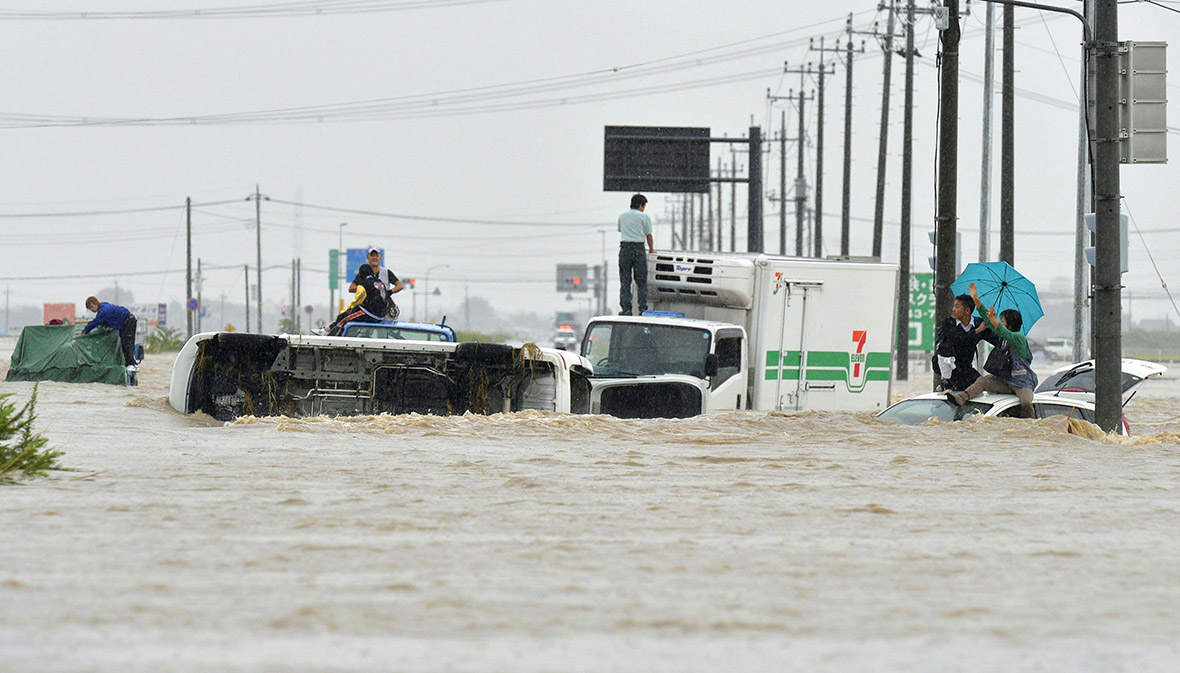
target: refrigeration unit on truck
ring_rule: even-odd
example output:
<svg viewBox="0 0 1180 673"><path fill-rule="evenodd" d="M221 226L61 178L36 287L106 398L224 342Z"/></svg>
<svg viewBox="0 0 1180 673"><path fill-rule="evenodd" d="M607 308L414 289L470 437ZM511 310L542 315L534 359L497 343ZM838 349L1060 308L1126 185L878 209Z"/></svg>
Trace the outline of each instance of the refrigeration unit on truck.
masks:
<svg viewBox="0 0 1180 673"><path fill-rule="evenodd" d="M680 417L738 409L771 410L883 410L889 402L897 274L897 265L869 262L790 258L760 254L685 252L648 255L648 299L652 309L641 316L600 316L588 322L581 352L594 366L589 411L627 418Z"/></svg>

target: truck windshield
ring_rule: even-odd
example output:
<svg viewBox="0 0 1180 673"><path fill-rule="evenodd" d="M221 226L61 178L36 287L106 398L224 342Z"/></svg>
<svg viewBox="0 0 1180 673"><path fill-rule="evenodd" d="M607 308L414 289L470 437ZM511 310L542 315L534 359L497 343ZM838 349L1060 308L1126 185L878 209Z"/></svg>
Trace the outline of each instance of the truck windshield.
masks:
<svg viewBox="0 0 1180 673"><path fill-rule="evenodd" d="M592 326L585 342L583 355L593 362L597 376L627 376L673 374L685 374L704 379L706 357L710 350L710 332L697 328L646 323L600 322Z"/></svg>

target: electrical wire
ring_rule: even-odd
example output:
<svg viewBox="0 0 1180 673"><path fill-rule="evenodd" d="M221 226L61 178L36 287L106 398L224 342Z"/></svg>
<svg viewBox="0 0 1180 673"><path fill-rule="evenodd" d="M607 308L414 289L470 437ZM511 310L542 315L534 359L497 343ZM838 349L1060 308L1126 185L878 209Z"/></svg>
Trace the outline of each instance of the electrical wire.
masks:
<svg viewBox="0 0 1180 673"><path fill-rule="evenodd" d="M268 18L357 14L427 9L497 2L503 0L313 0L302 2L286 2L236 7L221 7L163 10L115 11L17 10L0 10L0 20L51 21L76 20L139 20L245 18Z"/></svg>
<svg viewBox="0 0 1180 673"><path fill-rule="evenodd" d="M1157 265L1152 254L1151 250L1139 229L1137 224L1125 197L1122 197L1122 203L1124 208L1127 212L1128 217L1131 223L1135 228L1143 245L1149 259L1163 290L1166 294L1173 307L1178 317L1180 317L1180 309L1177 305L1176 299L1172 294Z"/></svg>

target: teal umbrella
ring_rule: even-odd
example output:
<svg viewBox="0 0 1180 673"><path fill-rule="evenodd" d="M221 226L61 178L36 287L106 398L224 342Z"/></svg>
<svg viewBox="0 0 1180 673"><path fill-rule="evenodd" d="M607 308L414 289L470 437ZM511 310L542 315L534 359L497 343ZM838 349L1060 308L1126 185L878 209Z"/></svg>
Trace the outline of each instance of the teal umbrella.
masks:
<svg viewBox="0 0 1180 673"><path fill-rule="evenodd" d="M1003 310L1014 309L1020 312L1022 320L1021 332L1027 334L1036 321L1044 316L1035 285L1006 262L998 261L970 263L959 277L952 283L951 288L955 295L969 294L969 285L974 282L979 296L985 307L994 307L998 316Z"/></svg>

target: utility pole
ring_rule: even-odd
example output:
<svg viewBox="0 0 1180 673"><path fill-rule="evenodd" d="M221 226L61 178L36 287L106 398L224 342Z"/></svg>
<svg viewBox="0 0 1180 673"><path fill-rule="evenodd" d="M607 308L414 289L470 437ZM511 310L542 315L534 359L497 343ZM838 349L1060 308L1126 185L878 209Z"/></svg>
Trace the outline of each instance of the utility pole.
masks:
<svg viewBox="0 0 1180 673"><path fill-rule="evenodd" d="M850 253L850 210L851 172L852 98L854 49L852 39L852 20L853 16L850 12L848 19L847 26L848 39L846 45L846 76L845 121L844 129L845 135L841 227L841 255L847 257ZM863 42L859 53L864 53Z"/></svg>
<svg viewBox="0 0 1180 673"><path fill-rule="evenodd" d="M245 301L244 305L245 309L245 330L248 334L250 331L250 305L249 284L248 265L244 265L244 272L245 276L244 280L245 286Z"/></svg>
<svg viewBox="0 0 1180 673"><path fill-rule="evenodd" d="M297 309L296 302L296 261L293 257L291 264L290 305L292 311L288 316L289 320L288 325L288 329L293 330L296 334L298 331L295 325L297 320L296 313Z"/></svg>
<svg viewBox="0 0 1180 673"><path fill-rule="evenodd" d="M1088 95L1079 101L1079 116L1076 203L1074 284L1073 362L1085 361L1088 350L1085 338L1086 292L1088 285L1087 265L1084 255L1084 249L1087 245L1087 228L1085 224L1085 214L1089 211L1091 199L1088 190L1090 173L1088 155L1089 144ZM1080 81L1085 82L1088 76L1089 44L1083 44L1082 51ZM1093 0L1085 0L1083 4L1083 21L1089 28L1092 15L1091 5Z"/></svg>
<svg viewBox="0 0 1180 673"><path fill-rule="evenodd" d="M764 228L762 207L763 189L762 164L762 135L761 128L757 126L750 126L749 131L749 155L750 165L748 171L748 229L747 252L764 252L763 233Z"/></svg>
<svg viewBox="0 0 1180 673"><path fill-rule="evenodd" d="M736 181L737 171L736 156L731 150L731 156L730 177L734 180L731 184L731 207L730 212L731 216L730 229L730 252L736 252Z"/></svg>
<svg viewBox="0 0 1180 673"><path fill-rule="evenodd" d="M681 223L681 234L680 241L682 250L689 250L688 239L688 235L690 218L688 194L682 192L681 197L682 218Z"/></svg>
<svg viewBox="0 0 1180 673"><path fill-rule="evenodd" d="M913 103L913 70L915 50L914 42L915 0L907 0L906 35L906 53L903 134L901 220L899 255L900 273L897 304L896 373L898 380L908 380L910 300L912 187Z"/></svg>
<svg viewBox="0 0 1180 673"><path fill-rule="evenodd" d="M193 337L193 312L188 310L187 301L193 296L192 291L192 243L191 220L191 197L186 197L186 278L185 307L187 338Z"/></svg>
<svg viewBox="0 0 1180 673"><path fill-rule="evenodd" d="M247 201L251 200L255 201L256 207L256 248L257 254L256 261L257 265L256 274L257 308L257 316L259 333L264 333L262 313L262 304L261 273L262 269L261 256L261 236L260 213L260 204L263 199L269 200L269 197L261 195L258 184L254 194L247 197ZM247 298L247 307L249 302Z"/></svg>
<svg viewBox="0 0 1180 673"><path fill-rule="evenodd" d="M704 213L707 209L704 206L704 194L696 194L696 200L700 202L700 208L696 208L696 240L702 250L708 250L709 242L704 239L704 231L706 231L706 227L704 227Z"/></svg>
<svg viewBox="0 0 1180 673"><path fill-rule="evenodd" d="M1014 79L1014 6L1006 4L1003 9L1002 109L1001 114L1002 137L1001 160L1001 173L1000 260L1014 266Z"/></svg>
<svg viewBox="0 0 1180 673"><path fill-rule="evenodd" d="M785 208L786 198L786 119L785 110L781 110L780 137L780 186L779 195L780 223L779 232L780 246L779 255L786 256L786 212Z"/></svg>
<svg viewBox="0 0 1180 673"><path fill-rule="evenodd" d="M795 256L803 257L806 202L807 194L804 172L805 146L805 116L804 112L806 97L803 91L803 83L801 74L801 88L798 96L799 114L797 136L797 175L795 187L796 227L796 249Z"/></svg>
<svg viewBox="0 0 1180 673"><path fill-rule="evenodd" d="M198 309L195 318L195 332L202 332L202 323L201 316L204 311L204 305L202 300L203 280L201 269L201 259L198 257L197 264L196 289L197 291Z"/></svg>
<svg viewBox="0 0 1180 673"><path fill-rule="evenodd" d="M724 250L724 243L723 228L724 224L723 217L723 183L717 182L717 214L716 241L716 249L719 253ZM721 156L717 156L717 177L724 178L723 160Z"/></svg>
<svg viewBox="0 0 1180 673"><path fill-rule="evenodd" d="M814 250L813 257L822 258L823 202L824 160L824 122L825 110L824 99L826 75L835 74L835 65L829 70L822 60L825 51L839 51L832 49L824 49L824 38L820 37L820 47L816 50L813 44L809 44L809 49L819 51L821 60L816 71L817 79L817 87L816 91L817 107L816 164L814 207L815 215L813 237Z"/></svg>
<svg viewBox="0 0 1180 673"><path fill-rule="evenodd" d="M895 26L895 0L889 0L886 4L880 5L879 8L886 8L888 12L886 32L882 34L875 30L863 34L871 35L879 39L883 38L882 48L884 57L883 62L883 81L879 141L872 250L872 256L881 260L882 253L883 227L888 137L888 128L894 32Z"/></svg>
<svg viewBox="0 0 1180 673"><path fill-rule="evenodd" d="M1094 309L1092 326L1096 385L1095 407L1097 424L1106 432L1113 432L1121 422L1121 326L1120 193L1119 82L1118 5L1116 0L1095 0L1093 5L1095 88L1094 187L1096 230L1094 281Z"/></svg>
<svg viewBox="0 0 1180 673"><path fill-rule="evenodd" d="M994 3L989 2L986 7L985 20L985 52L981 175L979 250L979 261L983 262L990 261L990 214L992 167L992 112L994 95L995 11Z"/></svg>
<svg viewBox="0 0 1180 673"><path fill-rule="evenodd" d="M707 232L708 250L715 250L713 239L713 234L714 230L713 223L713 193L712 184L709 184L707 195L707 210L708 214L707 223L707 228L702 233L703 240ZM702 217L702 224L706 221Z"/></svg>
<svg viewBox="0 0 1180 673"><path fill-rule="evenodd" d="M805 122L805 101L816 98L817 94L813 93L810 97L804 94L805 77L817 73L809 63L806 68L792 69L784 62L784 74L800 74L800 90L797 96L791 91L784 100L798 100L798 127L796 139L797 157L797 170L794 199L795 203L796 237L795 256L802 257L804 253L804 238L806 214L807 185L804 172L806 131ZM786 147L785 112L783 113L782 132L783 139L781 169L780 237L782 241L779 254L786 255L785 239L786 235L785 213L786 173ZM823 64L819 69L821 81L823 76ZM784 99L779 97L770 96L771 101Z"/></svg>
<svg viewBox="0 0 1180 673"><path fill-rule="evenodd" d="M852 14L849 14L846 29L848 39L846 47L825 48L821 37L820 47L815 50L821 53L830 52L845 56L846 74L845 97L845 137L844 160L843 201L841 217L841 255L845 256L849 255L850 239L850 209L851 120L853 69L853 55L858 52L853 48L852 37ZM816 185L815 207L817 212L814 241L817 258L822 256L823 156L823 110L824 74L834 74L835 67L829 72L825 73L822 64L819 71L818 102L820 109L818 121ZM864 53L863 40L859 53Z"/></svg>
<svg viewBox="0 0 1180 673"><path fill-rule="evenodd" d="M940 32L942 66L940 82L942 94L939 116L939 148L937 201L935 290L936 291L936 316L950 315L953 299L950 286L957 273L955 267L957 230L957 168L958 150L957 135L960 25L958 0L944 0L948 11L948 27ZM932 377L937 380L939 376L935 370Z"/></svg>

